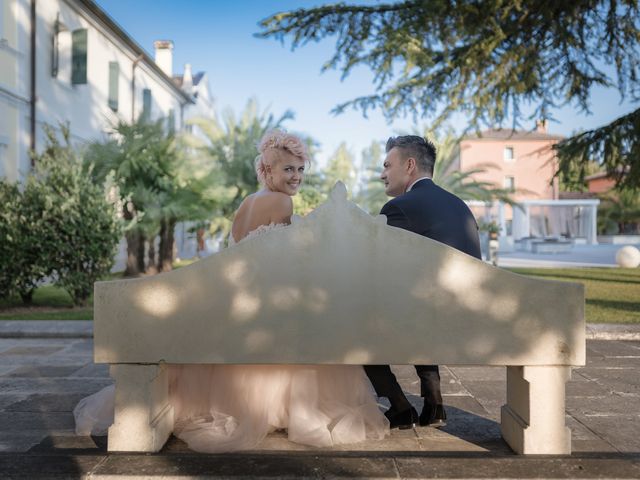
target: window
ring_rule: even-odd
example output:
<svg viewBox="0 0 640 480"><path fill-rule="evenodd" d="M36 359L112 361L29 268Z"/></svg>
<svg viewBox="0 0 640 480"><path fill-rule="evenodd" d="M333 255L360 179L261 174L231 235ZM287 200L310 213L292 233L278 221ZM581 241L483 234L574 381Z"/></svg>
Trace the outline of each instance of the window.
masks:
<svg viewBox="0 0 640 480"><path fill-rule="evenodd" d="M503 158L504 156L504 161L509 162L513 161L515 160L514 153L514 148L510 146L508 146L504 148L504 153Z"/></svg>
<svg viewBox="0 0 640 480"><path fill-rule="evenodd" d="M507 219L505 222L505 232L506 236L512 236L513 234L513 223L512 219Z"/></svg>
<svg viewBox="0 0 640 480"><path fill-rule="evenodd" d="M150 89L145 88L143 91L143 101L142 118L148 121L151 117L151 111L152 97Z"/></svg>
<svg viewBox="0 0 640 480"><path fill-rule="evenodd" d="M175 133L175 110L170 108L167 119L168 128L168 132L171 134Z"/></svg>
<svg viewBox="0 0 640 480"><path fill-rule="evenodd" d="M507 190L512 192L515 191L515 177L513 176L506 176L504 180L504 188Z"/></svg>
<svg viewBox="0 0 640 480"><path fill-rule="evenodd" d="M118 110L119 88L119 64L116 62L109 62L109 80L108 101L108 105L110 109L117 113Z"/></svg>
<svg viewBox="0 0 640 480"><path fill-rule="evenodd" d="M72 32L72 68L71 83L75 85L80 84L87 84L87 29L79 29Z"/></svg>
<svg viewBox="0 0 640 480"><path fill-rule="evenodd" d="M5 152L8 148L9 142L8 138L0 134L0 178L6 177L6 173L8 169L5 168L6 155Z"/></svg>
<svg viewBox="0 0 640 480"><path fill-rule="evenodd" d="M1 41L6 39L4 39L4 23L5 15L4 11L7 6L7 2L3 1L0 5L0 44L5 43Z"/></svg>

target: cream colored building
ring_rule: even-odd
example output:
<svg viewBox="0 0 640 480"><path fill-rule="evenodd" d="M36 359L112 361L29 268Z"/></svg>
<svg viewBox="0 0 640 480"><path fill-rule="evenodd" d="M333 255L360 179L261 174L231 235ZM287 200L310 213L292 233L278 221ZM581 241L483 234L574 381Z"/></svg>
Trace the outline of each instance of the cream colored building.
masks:
<svg viewBox="0 0 640 480"><path fill-rule="evenodd" d="M156 42L158 64L92 0L0 0L0 177L21 181L31 168L30 149L40 150L43 145L43 124L56 126L61 122L69 122L73 142L81 143L97 139L119 120L131 121L145 114L151 119L166 117L170 128L183 129L185 107L193 102L191 95L180 88L172 79L172 42Z"/></svg>

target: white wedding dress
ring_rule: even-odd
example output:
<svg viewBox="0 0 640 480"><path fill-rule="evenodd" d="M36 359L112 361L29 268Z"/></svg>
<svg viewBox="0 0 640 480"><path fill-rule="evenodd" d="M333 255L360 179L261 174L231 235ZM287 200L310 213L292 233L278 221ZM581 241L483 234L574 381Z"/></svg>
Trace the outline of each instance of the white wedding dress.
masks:
<svg viewBox="0 0 640 480"><path fill-rule="evenodd" d="M383 439L389 432L389 423L378 407L369 382L361 366L339 365L170 365L170 401L174 408L175 420L174 434L187 443L192 450L203 452L224 452L256 448L269 433L279 429L286 429L289 441L317 447L354 443L370 439ZM80 401L74 411L77 435L105 435L113 420L114 387L110 386ZM284 225L264 225L253 231L242 240L266 233Z"/></svg>

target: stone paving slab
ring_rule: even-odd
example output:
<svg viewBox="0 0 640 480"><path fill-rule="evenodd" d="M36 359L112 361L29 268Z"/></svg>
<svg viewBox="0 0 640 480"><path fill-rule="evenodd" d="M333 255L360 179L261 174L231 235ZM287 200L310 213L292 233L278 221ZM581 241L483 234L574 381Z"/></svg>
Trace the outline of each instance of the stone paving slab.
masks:
<svg viewBox="0 0 640 480"><path fill-rule="evenodd" d="M0 338L92 338L93 334L93 322L89 320L2 320L0 323Z"/></svg>
<svg viewBox="0 0 640 480"><path fill-rule="evenodd" d="M106 456L92 455L36 455L17 457L0 456L0 471L5 479L45 478L138 479L183 479L187 478L210 479L317 479L325 478L348 479L408 479L437 478L442 479L539 478L599 479L603 478L640 479L640 458L636 455L615 454L577 455L570 457L487 455L483 453L462 455L454 453L416 454L412 452L385 454L361 452L337 453L330 456L296 452L275 452L271 454L165 455L161 454L147 455L122 454Z"/></svg>
<svg viewBox="0 0 640 480"><path fill-rule="evenodd" d="M638 391L640 362L640 342L592 340L587 343L587 366L574 370L567 389L566 423L572 430L573 456L523 457L514 455L501 438L498 421L500 407L505 401L505 367L441 366L444 399L448 415L448 425L442 429L420 428L393 432L388 439L326 449L317 449L292 443L281 433L270 435L257 451L222 455L202 455L191 452L183 442L172 437L160 454L107 454L105 437L78 437L74 435L71 410L79 399L111 383L106 366L93 364L91 338L24 338L0 339L0 478L376 478L640 478L640 395ZM422 408L417 379L412 366L392 366L415 407ZM2 363L4 359L12 359L9 367Z"/></svg>

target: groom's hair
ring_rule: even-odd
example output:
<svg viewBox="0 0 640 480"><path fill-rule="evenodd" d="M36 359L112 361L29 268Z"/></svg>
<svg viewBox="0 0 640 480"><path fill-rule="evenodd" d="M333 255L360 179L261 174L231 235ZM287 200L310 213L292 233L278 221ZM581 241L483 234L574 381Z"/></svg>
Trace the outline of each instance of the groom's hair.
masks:
<svg viewBox="0 0 640 480"><path fill-rule="evenodd" d="M392 148L396 147L402 150L405 159L412 157L416 160L416 164L420 170L432 175L436 158L436 149L433 143L427 139L420 136L412 135L406 135L404 136L390 137L385 145L387 154Z"/></svg>

